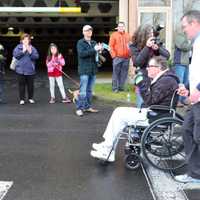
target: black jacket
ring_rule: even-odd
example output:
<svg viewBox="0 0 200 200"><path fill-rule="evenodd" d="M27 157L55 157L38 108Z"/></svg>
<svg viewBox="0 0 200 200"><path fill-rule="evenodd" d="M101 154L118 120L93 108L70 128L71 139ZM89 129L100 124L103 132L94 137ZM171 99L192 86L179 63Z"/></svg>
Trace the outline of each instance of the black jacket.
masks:
<svg viewBox="0 0 200 200"><path fill-rule="evenodd" d="M0 50L0 80L4 79L3 78L4 73L5 75L5 63L6 65L5 61L6 59L4 53L5 53L2 45L0 44L2 47Z"/></svg>
<svg viewBox="0 0 200 200"><path fill-rule="evenodd" d="M79 75L95 75L97 71L97 63L95 59L96 55L96 50L95 52L94 46L96 45L96 41L93 40L92 39L90 44L83 38L79 40L77 44L78 60L78 71Z"/></svg>
<svg viewBox="0 0 200 200"><path fill-rule="evenodd" d="M147 107L151 105L164 105L169 106L174 92L178 87L179 80L178 78L172 70L168 70L163 74L153 83L152 84L150 78L146 79L137 85L139 88L141 94L144 101L145 107Z"/></svg>
<svg viewBox="0 0 200 200"><path fill-rule="evenodd" d="M166 49L162 46L160 46L158 50L153 50L153 49L146 46L141 50L139 49L138 48L136 44L131 44L130 46L131 56L133 61L133 65L138 68L142 69L143 73L146 74L146 68L151 57L152 58L154 56L160 56L160 55L166 58L167 59L169 59L170 55L170 54L167 49Z"/></svg>

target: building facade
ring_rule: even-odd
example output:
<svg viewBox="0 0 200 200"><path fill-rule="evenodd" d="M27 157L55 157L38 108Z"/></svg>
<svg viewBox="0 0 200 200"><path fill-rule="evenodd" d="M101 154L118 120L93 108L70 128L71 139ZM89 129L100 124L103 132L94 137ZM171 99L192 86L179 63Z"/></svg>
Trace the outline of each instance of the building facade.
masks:
<svg viewBox="0 0 200 200"><path fill-rule="evenodd" d="M179 28L180 30L180 18L186 10L193 9L200 9L200 0L101 0L27 0L0 0L0 7L63 7L81 7L81 13L65 13L19 12L4 12L0 8L0 39L5 46L9 49L12 49L17 43L22 32L30 33L34 38L35 45L40 49L42 57L46 55L46 50L48 46L49 42L57 42L66 55L75 52L74 50L76 41L82 36L81 27L85 24L91 24L94 28L94 36L97 41L101 41L108 42L110 33L114 30L118 21L123 21L126 23L127 31L132 35L140 24L150 24L153 26L160 24L164 26L164 28L161 32L160 36L169 51L173 52L173 38ZM70 65L74 65L74 61L70 61Z"/></svg>

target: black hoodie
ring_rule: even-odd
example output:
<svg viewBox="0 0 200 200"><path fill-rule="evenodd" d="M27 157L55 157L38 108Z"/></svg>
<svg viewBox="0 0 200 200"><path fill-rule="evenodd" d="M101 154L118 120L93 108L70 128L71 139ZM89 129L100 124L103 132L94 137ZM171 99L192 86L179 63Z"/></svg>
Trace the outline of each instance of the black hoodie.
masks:
<svg viewBox="0 0 200 200"><path fill-rule="evenodd" d="M178 87L179 81L178 77L175 74L172 70L169 70L163 73L155 82L151 82L150 79L142 81L142 82L138 84L139 89L141 94L143 98L145 107L147 107L153 105L164 105L169 106L174 92Z"/></svg>

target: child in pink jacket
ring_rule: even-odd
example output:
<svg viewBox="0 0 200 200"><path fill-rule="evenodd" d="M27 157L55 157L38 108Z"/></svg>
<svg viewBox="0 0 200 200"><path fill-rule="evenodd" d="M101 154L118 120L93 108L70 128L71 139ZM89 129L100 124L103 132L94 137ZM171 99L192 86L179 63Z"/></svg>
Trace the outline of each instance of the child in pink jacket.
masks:
<svg viewBox="0 0 200 200"><path fill-rule="evenodd" d="M48 54L46 61L46 62L48 73L49 80L50 92L51 97L49 103L51 104L55 103L55 81L56 81L60 91L62 98L62 103L69 103L71 102L69 98L66 95L63 83L62 74L62 68L65 64L65 61L62 55L62 54L59 53L57 45L53 43L51 43L49 47Z"/></svg>

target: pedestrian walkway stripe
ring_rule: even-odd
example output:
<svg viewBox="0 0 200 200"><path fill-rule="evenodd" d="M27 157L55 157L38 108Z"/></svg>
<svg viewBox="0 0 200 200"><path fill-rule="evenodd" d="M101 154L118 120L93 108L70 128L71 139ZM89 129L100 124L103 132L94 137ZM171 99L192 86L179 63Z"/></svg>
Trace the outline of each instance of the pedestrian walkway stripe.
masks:
<svg viewBox="0 0 200 200"><path fill-rule="evenodd" d="M11 181L0 181L0 200L2 200L4 198L8 191L11 187L13 184L13 182Z"/></svg>
<svg viewBox="0 0 200 200"><path fill-rule="evenodd" d="M172 178L170 174L157 169L149 165L147 166L145 166L143 164L142 168L150 188L150 190L153 196L154 200L187 200L187 198L183 190L183 184L175 181Z"/></svg>

